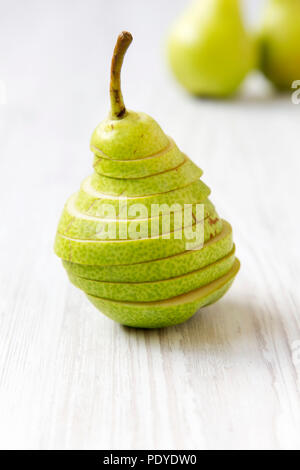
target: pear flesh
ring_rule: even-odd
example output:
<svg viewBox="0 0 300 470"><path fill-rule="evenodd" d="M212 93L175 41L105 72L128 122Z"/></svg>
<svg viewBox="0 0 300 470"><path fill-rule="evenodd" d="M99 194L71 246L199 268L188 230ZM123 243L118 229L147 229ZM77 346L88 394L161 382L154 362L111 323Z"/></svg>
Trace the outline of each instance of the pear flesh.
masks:
<svg viewBox="0 0 300 470"><path fill-rule="evenodd" d="M193 316L197 310L205 306L211 305L224 296L231 286L241 266L237 258L232 268L223 276L207 285L183 295L171 298L167 300L155 302L119 302L88 295L91 302L108 317L124 325L139 328L159 328L173 326L184 322Z"/></svg>
<svg viewBox="0 0 300 470"><path fill-rule="evenodd" d="M175 168L162 172L158 172L143 178L128 179L108 177L104 175L100 175L95 172L92 176L91 183L94 190L105 194L117 196L121 195L131 197L152 195L158 193L163 186L165 192L171 191L188 185L198 180L202 174L202 172L192 161L185 157L184 161Z"/></svg>
<svg viewBox="0 0 300 470"><path fill-rule="evenodd" d="M216 301L224 295L231 285L239 269L239 263L235 255L231 226L220 218L209 198L210 190L200 179L202 172L190 159L179 150L174 141L167 136L156 122L147 115L126 110L121 93L118 73L126 49L131 41L131 35L125 32L119 36L112 64L111 94L112 110L108 118L97 127L92 136L91 144L94 154L94 173L83 182L79 191L69 198L64 208L58 227L55 243L55 252L60 257L72 283L86 293L90 301L107 316L122 324L135 327L148 328L171 326L185 321L199 309ZM189 206L191 219L183 217L185 204ZM154 205L159 205L159 212L154 216L151 211ZM127 237L133 226L136 230L135 237ZM157 231L153 233L153 222ZM194 239L195 234L202 236ZM168 212L169 205L173 209Z"/></svg>
<svg viewBox="0 0 300 470"><path fill-rule="evenodd" d="M90 147L95 154L94 161L94 168L96 172L102 175L114 178L128 179L133 178L140 178L160 173L177 168L185 161L185 155L179 150L174 141L171 138L167 147L160 152L150 156L133 160L113 160L104 155L100 150L93 146Z"/></svg>
<svg viewBox="0 0 300 470"><path fill-rule="evenodd" d="M218 218L214 219L208 218L194 224L189 228L195 232L195 238L190 241L190 234L186 232L186 226L173 232L165 233L157 237L153 237L130 239L121 239L105 240L93 238L78 239L67 236L57 232L55 247L56 254L63 259L72 262L82 264L108 265L138 263L157 259L182 253L186 250L187 243L193 244L192 249L197 249L197 243L196 232L204 231L203 238L205 243L222 231L222 220ZM117 230L113 235L117 236Z"/></svg>
<svg viewBox="0 0 300 470"><path fill-rule="evenodd" d="M173 277L178 277L190 272L195 271L214 263L229 254L233 247L232 227L224 220L221 233L209 240L200 250L190 250L176 255L142 263L123 265L97 266L98 265L85 265L64 261L63 264L67 271L77 276L92 280L116 282L133 282L138 283L164 280L170 278L170 272Z"/></svg>
<svg viewBox="0 0 300 470"><path fill-rule="evenodd" d="M124 301L145 302L162 300L177 296L208 284L226 274L233 266L235 259L235 248L230 253L230 254L212 264L198 270L180 276L154 282L136 283L121 283L92 280L77 276L69 272L69 278L73 284L88 294L98 297Z"/></svg>
<svg viewBox="0 0 300 470"><path fill-rule="evenodd" d="M194 95L221 98L235 93L246 76L256 63L256 50L253 39L245 29L238 0L197 0L190 6L182 17L177 20L170 32L167 45L168 57L171 69L181 85L189 92Z"/></svg>
<svg viewBox="0 0 300 470"><path fill-rule="evenodd" d="M147 238L153 229L157 227L156 237L167 233L176 231L188 226L189 221L185 221L183 211L172 212L171 214L162 214L156 217L150 218L135 217L134 219L123 219L119 218L115 220L107 218L101 218L98 216L92 216L81 213L76 208L76 203L77 193L68 200L58 226L58 232L64 236L75 239L101 239L103 233L107 233L111 229L115 228L115 239L118 239L118 234L127 233L129 232L131 224L139 230L139 238ZM210 236L209 227L215 225L210 221L217 220L218 216L212 203L208 199L203 205L205 209L198 220L196 211L193 211L193 219L199 222L203 221L204 226L208 226L205 231L208 237Z"/></svg>
<svg viewBox="0 0 300 470"><path fill-rule="evenodd" d="M154 204L160 205L165 204L172 206L177 203L182 206L185 204L191 204L204 203L210 194L210 189L200 180L168 192L161 192L152 195L131 197L122 195L118 197L106 194L96 191L92 185L92 179L89 177L83 181L78 197L75 203L78 210L86 214L98 216L103 214L107 206L112 207L118 217L122 214L124 208L127 207L128 212L127 217L131 218L131 211L138 205L142 205L149 213ZM161 187L159 191L163 191Z"/></svg>

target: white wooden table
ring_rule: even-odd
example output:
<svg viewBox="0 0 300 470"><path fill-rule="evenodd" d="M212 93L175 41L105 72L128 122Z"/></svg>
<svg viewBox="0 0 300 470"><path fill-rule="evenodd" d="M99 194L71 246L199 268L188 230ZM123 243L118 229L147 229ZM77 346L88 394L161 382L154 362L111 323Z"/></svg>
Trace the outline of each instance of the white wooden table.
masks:
<svg viewBox="0 0 300 470"><path fill-rule="evenodd" d="M276 449L300 448L300 268L299 239L300 165L299 142L300 106L293 105L289 97L275 97L260 79L249 82L250 90L234 101L218 102L194 100L179 89L168 74L161 51L162 37L170 21L182 8L183 1L169 2L163 9L159 0L148 2L117 2L118 16L106 2L31 2L10 2L0 20L0 78L7 86L6 104L0 104L0 427L0 448L169 449L265 448ZM204 171L204 180L212 189L212 199L221 214L232 223L242 269L232 289L222 301L200 312L185 325L158 331L142 331L121 327L100 314L80 291L71 286L52 248L58 218L67 196L76 190L84 176L91 172L92 158L88 146L92 130L108 111L108 71L111 52L117 32L125 27L136 35L124 68L124 96L129 108L149 112ZM173 4L172 16L168 9Z"/></svg>

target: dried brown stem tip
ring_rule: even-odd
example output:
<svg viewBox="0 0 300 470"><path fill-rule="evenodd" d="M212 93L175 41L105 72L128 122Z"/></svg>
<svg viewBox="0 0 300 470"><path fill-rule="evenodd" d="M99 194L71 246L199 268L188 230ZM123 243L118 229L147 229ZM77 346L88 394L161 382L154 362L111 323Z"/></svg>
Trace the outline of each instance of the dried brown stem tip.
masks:
<svg viewBox="0 0 300 470"><path fill-rule="evenodd" d="M113 119L121 119L126 113L126 109L125 107L121 90L121 80L120 75L124 57L127 50L132 41L132 36L129 32L123 31L118 37L114 50L111 66L110 92L111 106L111 114Z"/></svg>

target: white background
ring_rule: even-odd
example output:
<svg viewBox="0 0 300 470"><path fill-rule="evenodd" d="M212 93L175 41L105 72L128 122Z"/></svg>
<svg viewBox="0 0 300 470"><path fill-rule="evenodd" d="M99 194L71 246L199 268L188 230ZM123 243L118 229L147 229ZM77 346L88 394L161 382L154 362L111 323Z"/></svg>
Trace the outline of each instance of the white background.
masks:
<svg viewBox="0 0 300 470"><path fill-rule="evenodd" d="M164 46L168 27L188 2L180 0L153 0L9 1L0 0L0 79L7 96L0 103L0 448L191 448L300 448L299 202L300 198L299 118L300 106L292 105L290 96L276 96L260 76L251 77L240 96L227 102L194 100L174 82L165 61ZM58 219L66 198L79 187L81 180L93 170L89 142L92 129L108 114L108 86L110 59L117 34L124 29L131 31L135 39L126 57L123 73L123 90L127 108L143 111L153 116L177 143L204 171L204 180L212 189L212 199L222 216L232 223L242 270L230 293L219 303L202 311L184 325L160 331L140 331L124 328L107 319L92 307L82 293L71 286L52 248ZM245 8L249 24L257 24L263 1L249 1Z"/></svg>

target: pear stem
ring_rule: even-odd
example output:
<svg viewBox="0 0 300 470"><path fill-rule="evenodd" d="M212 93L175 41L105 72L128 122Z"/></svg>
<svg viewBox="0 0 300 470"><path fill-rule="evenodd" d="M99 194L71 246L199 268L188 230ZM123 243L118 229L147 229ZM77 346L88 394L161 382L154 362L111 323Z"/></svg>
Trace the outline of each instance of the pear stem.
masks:
<svg viewBox="0 0 300 470"><path fill-rule="evenodd" d="M127 50L133 39L131 34L127 31L123 31L118 37L114 50L111 66L110 89L111 111L111 115L113 119L122 119L126 114L126 110L121 90L121 70L123 62L124 57Z"/></svg>

